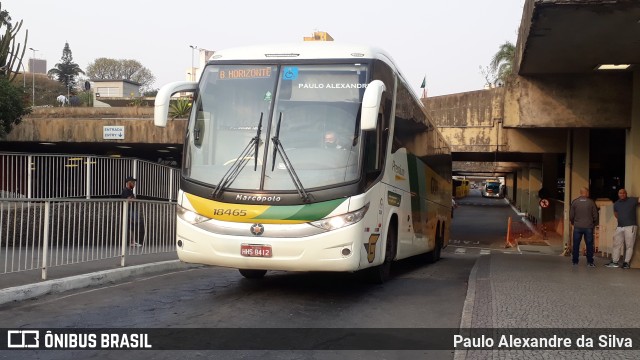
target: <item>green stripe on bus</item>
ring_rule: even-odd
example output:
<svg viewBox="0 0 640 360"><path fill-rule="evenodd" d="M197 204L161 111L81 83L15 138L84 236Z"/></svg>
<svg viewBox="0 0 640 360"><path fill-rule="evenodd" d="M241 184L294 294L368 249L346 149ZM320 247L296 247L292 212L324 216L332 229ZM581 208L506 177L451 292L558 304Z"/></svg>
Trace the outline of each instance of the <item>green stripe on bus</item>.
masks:
<svg viewBox="0 0 640 360"><path fill-rule="evenodd" d="M325 217L333 211L347 199L337 199L335 200L318 203L306 205L297 213L293 216L286 219L288 220L304 220L313 221L321 219Z"/></svg>
<svg viewBox="0 0 640 360"><path fill-rule="evenodd" d="M273 219L292 220L313 221L321 219L330 213L347 199L337 199L334 200L318 203L296 206L271 206L261 214L253 219Z"/></svg>

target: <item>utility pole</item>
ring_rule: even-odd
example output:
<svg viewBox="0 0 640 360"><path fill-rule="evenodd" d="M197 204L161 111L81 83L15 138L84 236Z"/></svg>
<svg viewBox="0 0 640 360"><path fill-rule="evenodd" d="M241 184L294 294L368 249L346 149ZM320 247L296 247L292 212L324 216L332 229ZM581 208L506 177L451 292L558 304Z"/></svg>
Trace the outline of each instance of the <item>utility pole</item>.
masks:
<svg viewBox="0 0 640 360"><path fill-rule="evenodd" d="M194 57L194 50L198 49L198 47L193 45L189 45L192 50L191 53L191 68L190 75L191 73L190 79L191 81L195 81L194 61L193 59Z"/></svg>
<svg viewBox="0 0 640 360"><path fill-rule="evenodd" d="M35 69L34 70L33 68L29 70L32 72L32 107L35 107ZM33 56L31 64L35 68L35 62L36 52L40 50L38 50L30 47L31 48L28 49L33 51Z"/></svg>

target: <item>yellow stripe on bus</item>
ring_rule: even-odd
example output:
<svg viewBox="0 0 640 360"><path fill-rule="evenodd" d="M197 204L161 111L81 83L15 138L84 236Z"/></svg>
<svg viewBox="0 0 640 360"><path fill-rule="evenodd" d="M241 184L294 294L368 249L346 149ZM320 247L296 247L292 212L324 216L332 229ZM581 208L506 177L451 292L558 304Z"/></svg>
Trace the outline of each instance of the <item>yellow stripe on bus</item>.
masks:
<svg viewBox="0 0 640 360"><path fill-rule="evenodd" d="M254 205L242 204L224 203L196 196L196 195L184 193L197 213L206 217L217 220L231 222L236 222L253 223L257 222L265 224L297 224L304 223L307 221L301 220L269 219L263 218L259 219L255 219L273 206L271 205ZM297 211L300 207L292 206L292 211Z"/></svg>

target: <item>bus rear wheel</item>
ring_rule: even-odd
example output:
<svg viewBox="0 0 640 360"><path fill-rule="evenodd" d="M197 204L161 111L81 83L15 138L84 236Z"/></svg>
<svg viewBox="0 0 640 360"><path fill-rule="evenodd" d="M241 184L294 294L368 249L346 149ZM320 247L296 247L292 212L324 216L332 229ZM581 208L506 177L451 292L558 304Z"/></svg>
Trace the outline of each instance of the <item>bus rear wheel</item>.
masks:
<svg viewBox="0 0 640 360"><path fill-rule="evenodd" d="M434 249L426 254L428 264L429 263L434 263L441 259L442 241L442 237L438 234L435 241L435 245Z"/></svg>
<svg viewBox="0 0 640 360"><path fill-rule="evenodd" d="M248 279L259 279L264 277L267 271L268 270L263 270L243 269L239 269L240 274L244 277Z"/></svg>

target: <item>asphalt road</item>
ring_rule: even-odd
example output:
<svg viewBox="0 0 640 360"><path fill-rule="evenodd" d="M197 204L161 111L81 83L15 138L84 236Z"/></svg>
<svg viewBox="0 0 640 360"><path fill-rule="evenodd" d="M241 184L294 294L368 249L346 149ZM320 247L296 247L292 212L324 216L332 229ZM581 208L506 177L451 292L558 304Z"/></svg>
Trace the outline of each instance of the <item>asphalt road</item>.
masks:
<svg viewBox="0 0 640 360"><path fill-rule="evenodd" d="M511 210L500 200L473 197L459 202L452 228L452 239L461 242L446 248L441 261L428 265L420 258L400 262L393 267L393 279L381 285L370 285L355 274L271 272L262 280L246 280L236 270L213 267L203 267L137 279L127 282L47 296L35 300L6 305L0 308L2 328L268 328L329 328L459 328L470 272L477 258L491 249L498 251L504 238L503 214ZM206 358L233 359L414 359L418 358L453 359L453 351L414 351L368 350L365 345L362 350L345 351L331 350L295 351L256 350L214 351L86 351L13 351L0 354L0 359L68 359L74 357L85 359L129 359L143 358L166 359L202 359Z"/></svg>

